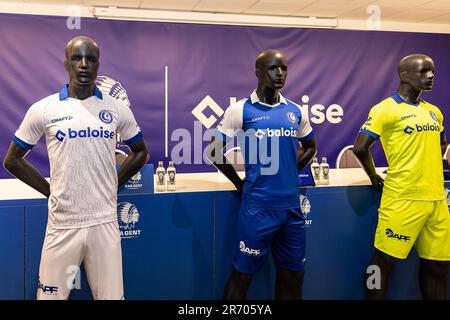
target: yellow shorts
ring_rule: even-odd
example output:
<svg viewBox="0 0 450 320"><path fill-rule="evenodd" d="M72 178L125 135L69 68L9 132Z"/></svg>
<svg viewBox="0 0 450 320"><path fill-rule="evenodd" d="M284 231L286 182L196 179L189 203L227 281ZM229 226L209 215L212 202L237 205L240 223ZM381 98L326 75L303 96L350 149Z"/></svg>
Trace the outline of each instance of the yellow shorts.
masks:
<svg viewBox="0 0 450 320"><path fill-rule="evenodd" d="M447 202L446 200L432 201L422 201L397 199L383 193L379 210L378 225L376 230L374 246L381 251L386 253L391 256L402 259L406 259L414 243L419 257L430 260L445 261L450 261L450 214Z"/></svg>

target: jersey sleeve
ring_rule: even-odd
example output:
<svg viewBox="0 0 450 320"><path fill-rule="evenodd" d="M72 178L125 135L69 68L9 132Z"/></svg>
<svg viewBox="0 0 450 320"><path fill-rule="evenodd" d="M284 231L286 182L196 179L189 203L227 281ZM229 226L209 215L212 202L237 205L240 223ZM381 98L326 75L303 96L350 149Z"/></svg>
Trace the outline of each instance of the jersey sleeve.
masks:
<svg viewBox="0 0 450 320"><path fill-rule="evenodd" d="M118 104L118 123L117 128L118 132L121 136L125 144L129 145L137 142L144 138L140 129L130 108L120 104Z"/></svg>
<svg viewBox="0 0 450 320"><path fill-rule="evenodd" d="M243 109L245 102L244 100L241 100L227 108L222 119L217 128L216 132L218 137L225 141L230 138L234 137L239 129L242 129L243 123Z"/></svg>
<svg viewBox="0 0 450 320"><path fill-rule="evenodd" d="M384 132L387 125L390 119L386 111L385 113L386 108L381 105L377 105L372 107L370 111L367 119L360 129L359 132L366 134L378 140Z"/></svg>
<svg viewBox="0 0 450 320"><path fill-rule="evenodd" d="M22 122L13 137L13 141L19 146L26 149L31 149L35 145L36 145L41 137L45 133L44 110L44 105L40 103L36 103L30 107L25 116Z"/></svg>
<svg viewBox="0 0 450 320"><path fill-rule="evenodd" d="M298 128L296 137L301 141L299 142L305 142L309 140L314 137L314 132L310 124L310 122L306 112L302 109L304 108L299 108L301 112L301 119Z"/></svg>

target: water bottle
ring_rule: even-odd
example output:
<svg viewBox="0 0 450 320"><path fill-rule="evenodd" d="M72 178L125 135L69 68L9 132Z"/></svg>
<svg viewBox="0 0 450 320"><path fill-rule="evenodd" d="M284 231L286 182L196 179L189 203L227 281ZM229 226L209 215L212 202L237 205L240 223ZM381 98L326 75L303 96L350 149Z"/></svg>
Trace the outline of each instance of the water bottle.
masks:
<svg viewBox="0 0 450 320"><path fill-rule="evenodd" d="M326 157L322 157L322 161L320 165L320 169L321 175L320 183L324 185L329 185L329 164L327 163L327 159Z"/></svg>
<svg viewBox="0 0 450 320"><path fill-rule="evenodd" d="M313 161L310 167L311 167L311 171L313 176L313 178L316 184L320 184L320 170L321 168L318 162L318 160L316 156L315 158L314 156Z"/></svg>
<svg viewBox="0 0 450 320"><path fill-rule="evenodd" d="M165 187L166 171L163 165L163 161L159 161L158 164L158 166L156 170L156 191L165 191Z"/></svg>
<svg viewBox="0 0 450 320"><path fill-rule="evenodd" d="M174 166L173 165L173 161L169 161L169 165L167 169L167 191L175 191L176 189L176 170Z"/></svg>

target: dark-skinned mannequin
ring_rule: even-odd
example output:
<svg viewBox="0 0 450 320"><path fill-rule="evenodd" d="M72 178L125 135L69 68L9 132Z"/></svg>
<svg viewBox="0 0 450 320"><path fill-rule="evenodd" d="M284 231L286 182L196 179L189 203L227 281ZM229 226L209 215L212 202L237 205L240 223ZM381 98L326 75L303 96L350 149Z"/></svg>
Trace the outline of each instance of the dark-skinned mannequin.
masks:
<svg viewBox="0 0 450 320"><path fill-rule="evenodd" d="M416 54L405 57L401 60L398 66L398 73L400 80L400 85L397 90L397 93L404 102L415 105L419 103L422 91L429 91L432 89L434 77L434 64L431 58L424 55ZM422 295L424 299L446 299L447 293L447 284L448 262L444 261L436 261L420 258L419 279ZM370 148L378 140L368 134L360 132L357 137L355 142L353 151L370 179L373 186L377 191L383 191L384 181L376 172ZM375 248L374 255L371 264L379 266L381 271L381 285L380 289L367 289L366 292L367 299L384 299L388 289L389 279L397 259ZM440 143L442 155L445 152L447 145L446 137L442 133Z"/></svg>
<svg viewBox="0 0 450 320"><path fill-rule="evenodd" d="M287 75L287 61L284 55L280 52L276 50L268 50L263 52L257 57L255 65L255 72L258 82L256 93L259 101L268 105L275 105L280 102L280 91L284 86ZM277 271L275 289L275 299L302 299L301 289L304 275L304 271L294 272L278 266ZM209 152L211 161L235 186L237 190L242 191L243 187L243 182L224 155L224 150L227 143L223 140L214 138L209 147ZM242 273L233 265L232 271L224 290L223 299L240 300L245 299L249 287L252 279L252 274ZM315 139L313 139L303 142L297 153L297 168L301 169L307 165L312 159L316 153Z"/></svg>
<svg viewBox="0 0 450 320"><path fill-rule="evenodd" d="M103 95L95 85L99 64L99 48L92 39L85 37L77 37L68 42L65 52L66 58L64 65L69 77L69 83L57 94L51 95L37 102L30 107L14 137L4 160L4 167L19 179L49 198L47 226L41 256L37 294L37 299L41 300L68 299L72 288L68 283L67 266L78 267L83 263L94 299L112 299L116 300L124 298L120 233L117 218L117 186L126 182L145 164L149 157L142 134L130 109L108 95ZM51 186L25 157L29 150L45 135L51 170ZM120 170L116 173L114 152L116 143L115 134L120 133L132 152L123 163Z"/></svg>
<svg viewBox="0 0 450 320"><path fill-rule="evenodd" d="M99 67L99 50L97 45L92 39L80 36L73 39L67 44L65 51L66 60L64 62L64 66L69 76L69 96L76 99L83 100L93 96L95 83ZM50 197L50 185L40 172L29 162L24 158L29 150L23 148L12 142L4 159L4 167L12 174L22 181L47 197ZM125 161L118 171L118 180L119 186L123 184L131 178L147 161L149 157L147 149L143 140L141 140L135 144L128 145L132 152Z"/></svg>

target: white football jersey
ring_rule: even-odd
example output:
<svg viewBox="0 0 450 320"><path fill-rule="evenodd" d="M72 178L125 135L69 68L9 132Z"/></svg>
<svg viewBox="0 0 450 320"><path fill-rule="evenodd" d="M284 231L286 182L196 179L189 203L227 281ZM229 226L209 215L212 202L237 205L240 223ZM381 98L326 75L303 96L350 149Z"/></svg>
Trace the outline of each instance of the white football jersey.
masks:
<svg viewBox="0 0 450 320"><path fill-rule="evenodd" d="M79 228L92 226L117 220L117 193L118 181L115 163L116 136L119 132L125 143L132 144L142 139L142 134L130 109L112 97L102 94L96 86L94 95L84 100L80 100L69 97L67 84L60 93L52 95L37 102L30 107L13 139L16 144L24 148L31 149L39 140L41 136L45 134L50 166L50 195L48 203L49 214L48 219L49 226L61 229Z"/></svg>

